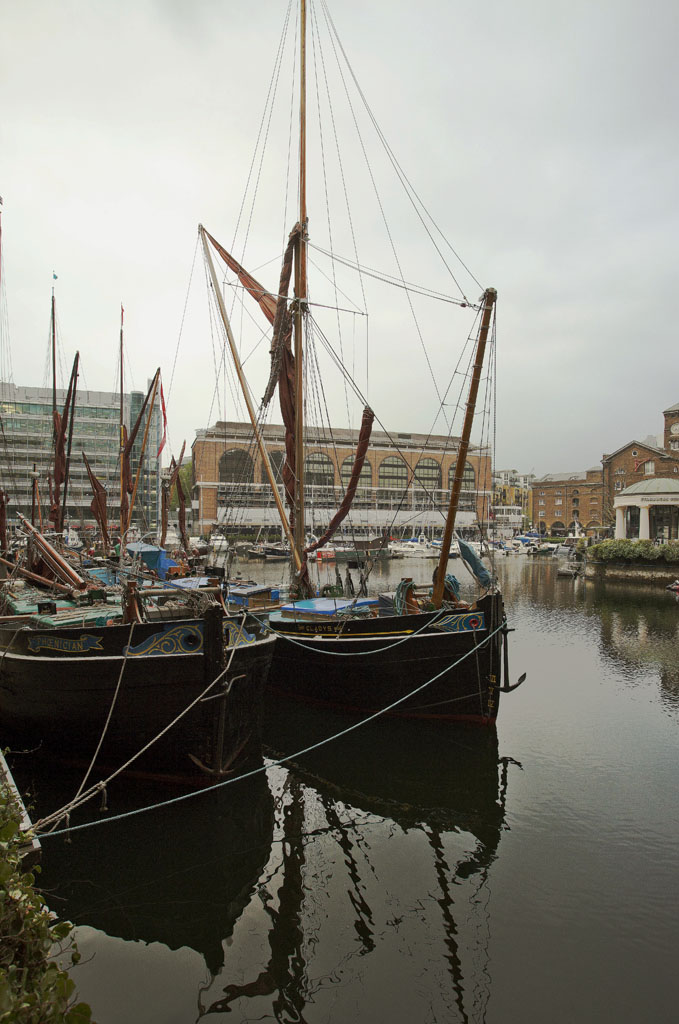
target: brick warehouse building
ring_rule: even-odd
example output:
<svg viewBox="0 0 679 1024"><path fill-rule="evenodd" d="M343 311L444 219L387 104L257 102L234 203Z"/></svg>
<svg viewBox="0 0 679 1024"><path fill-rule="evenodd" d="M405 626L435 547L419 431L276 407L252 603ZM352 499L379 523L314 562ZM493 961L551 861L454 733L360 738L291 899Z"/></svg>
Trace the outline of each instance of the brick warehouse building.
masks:
<svg viewBox="0 0 679 1024"><path fill-rule="evenodd" d="M679 480L679 403L664 411L664 429L661 447L654 436L643 441L632 440L612 453L602 455L601 465L580 473L548 474L533 483L533 523L543 533L558 535L573 531L576 525L590 536L601 536L612 533L616 519L616 509L638 507L639 495L644 492L643 484L652 480ZM654 536L677 540L677 510L663 498L663 511L653 515L655 527ZM638 535L638 528L632 527L626 536ZM654 484L648 491L658 493L658 485ZM624 493L634 487L627 501Z"/></svg>
<svg viewBox="0 0 679 1024"><path fill-rule="evenodd" d="M392 435L374 429L351 512L352 526L369 533L386 529L442 529L457 458L457 439L446 436L403 433ZM231 511L238 508L238 520L243 527L280 526L259 452L253 442L251 425L245 423L219 422L212 427L198 432L193 445L193 522L195 530L205 536L214 524L225 522ZM329 445L327 436L310 428L305 461L305 478L309 528L315 532L325 527L341 502L351 471L359 432L351 430L333 430L333 443ZM490 451L470 445L464 476L457 526L464 532L474 532L478 520L487 521L491 495L492 469ZM284 428L274 424L261 427L275 475L278 480L284 456Z"/></svg>
<svg viewBox="0 0 679 1024"><path fill-rule="evenodd" d="M592 535L602 532L604 525L603 508L602 471L598 466L582 472L548 474L534 482L532 492L533 525L542 533L557 536L582 530Z"/></svg>

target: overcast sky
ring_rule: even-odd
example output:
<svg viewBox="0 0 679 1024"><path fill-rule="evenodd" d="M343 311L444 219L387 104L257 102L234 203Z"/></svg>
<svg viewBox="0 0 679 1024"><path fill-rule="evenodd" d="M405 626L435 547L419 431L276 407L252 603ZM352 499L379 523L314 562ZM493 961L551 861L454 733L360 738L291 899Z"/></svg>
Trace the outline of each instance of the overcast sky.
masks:
<svg viewBox="0 0 679 1024"><path fill-rule="evenodd" d="M673 312L677 288L678 74L679 7L668 0L489 0L449 0L418 5L402 0L330 0L329 7L342 44L375 118L418 195L481 285L498 288L497 466L540 474L585 469L628 441L662 431L662 410L679 401L679 358ZM54 282L64 366L79 349L83 365L82 387L108 391L115 387L120 303L124 304L129 383L142 390L159 364L163 370L173 451L216 418L241 418L225 389L218 404L213 401L214 359L202 263L194 258L199 221L228 248L251 223L247 250L260 281L275 290L284 235L296 219L285 167L291 98L291 66L281 68L275 112L266 126L274 153L258 171L258 215L239 214L287 10L287 0L262 0L251 6L228 0L24 0L3 5L0 39L0 183L5 284L14 383L45 384L50 295ZM379 318L370 308L370 317L344 317L341 344L356 368L363 365L356 346L370 335L369 369L355 374L387 430L427 432L432 425L429 370L413 323ZM379 264L366 186L360 187L354 225L361 237L360 260L395 274L393 241L406 280L433 284L416 235L397 211L385 260ZM319 225L325 197L322 171L345 119L337 107L337 123L323 115L324 151L310 143L310 230L312 241L327 245ZM449 330L438 322L426 344L439 386L445 389ZM310 75L312 93L329 69L331 49L318 41L325 63ZM363 308L359 288L341 294L340 306ZM476 301L481 289L467 279L465 294ZM339 227L332 243L348 257ZM360 160L353 156L344 167L349 179ZM380 196L392 200L391 186L379 184ZM328 170L329 187L344 184Z"/></svg>

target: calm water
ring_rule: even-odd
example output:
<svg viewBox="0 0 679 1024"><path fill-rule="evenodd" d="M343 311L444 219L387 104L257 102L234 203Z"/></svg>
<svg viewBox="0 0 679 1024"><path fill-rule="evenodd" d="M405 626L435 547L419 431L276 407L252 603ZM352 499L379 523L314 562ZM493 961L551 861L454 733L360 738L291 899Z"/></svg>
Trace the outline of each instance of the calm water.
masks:
<svg viewBox="0 0 679 1024"><path fill-rule="evenodd" d="M80 996L91 1004L98 1024L186 1024L193 1021L418 1022L668 1022L677 1019L679 931L679 604L661 588L633 591L556 578L557 563L516 556L499 564L511 625L510 671L514 678L526 670L529 679L516 693L503 697L497 732L461 729L432 732L378 722L284 768L270 760L342 727L343 721L270 707L266 728L267 772L224 789L131 818L111 821L111 816L173 794L137 784L110 790L108 813L91 806L78 819L104 822L88 831L44 839L42 881L54 910L75 921L83 962L74 972ZM77 784L65 771L47 781L37 765L13 759L21 783L32 786L40 809ZM430 564L394 562L381 578L429 574Z"/></svg>

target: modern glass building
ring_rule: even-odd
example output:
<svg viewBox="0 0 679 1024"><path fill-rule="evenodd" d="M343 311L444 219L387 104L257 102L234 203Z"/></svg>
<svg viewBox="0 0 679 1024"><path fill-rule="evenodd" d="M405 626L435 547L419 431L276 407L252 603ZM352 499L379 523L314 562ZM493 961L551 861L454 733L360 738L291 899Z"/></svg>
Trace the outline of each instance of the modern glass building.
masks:
<svg viewBox="0 0 679 1024"><path fill-rule="evenodd" d="M8 497L8 523L17 509L31 519L36 481L42 520L45 525L50 505L49 482L54 460L52 402L52 390L48 388L25 387L0 381L0 485ZM120 485L119 438L120 395L107 392L77 391L66 499L66 520L76 530L95 525L91 511L92 491L82 456L84 451L95 475L106 489L109 518L114 525L118 518ZM159 523L161 466L157 454L162 435L162 416L157 404L152 414L145 454L139 480L132 521L143 532L156 532ZM146 395L132 391L123 398L123 417L129 432L134 423ZM132 453L132 471L136 476L146 422L141 425ZM57 409L62 415L67 391L57 389ZM36 508L36 526L41 521Z"/></svg>

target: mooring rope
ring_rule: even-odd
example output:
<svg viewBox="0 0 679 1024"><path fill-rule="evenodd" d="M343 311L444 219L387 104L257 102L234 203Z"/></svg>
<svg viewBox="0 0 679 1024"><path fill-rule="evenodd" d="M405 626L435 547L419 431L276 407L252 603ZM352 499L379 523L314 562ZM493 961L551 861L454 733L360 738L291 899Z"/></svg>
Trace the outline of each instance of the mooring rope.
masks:
<svg viewBox="0 0 679 1024"><path fill-rule="evenodd" d="M106 818L43 833L40 838L63 836L76 831L82 831L99 825L123 820L136 815L163 808L217 790L260 774L270 767L275 767L296 759L344 736L364 726L392 710L426 688L459 665L491 640L505 625L504 621L477 646L469 650L456 661L419 686L380 710L326 738L289 755L285 755L242 774L185 794ZM32 831L37 834L43 822L54 820L55 816L65 817L65 813L60 811L36 823ZM472 692L469 697L476 696ZM98 789L90 795L95 795Z"/></svg>
<svg viewBox="0 0 679 1024"><path fill-rule="evenodd" d="M94 753L76 794L72 801L77 801L84 789L86 783L92 771L104 740L117 702L124 672L127 664L130 650L135 623L134 619L130 625L130 630L127 644L117 683L104 726Z"/></svg>
<svg viewBox="0 0 679 1024"><path fill-rule="evenodd" d="M141 749L105 779L91 786L85 791L77 794L71 801L58 810L36 822L34 826L34 831L53 823L57 823L62 818L68 815L73 810L82 805L104 790L109 783L129 767L143 754L169 731L198 703L202 701L205 697L229 671L237 647L234 643L227 665L209 685L181 712ZM243 628L247 616L243 612L241 624ZM59 834L55 832L46 834Z"/></svg>
<svg viewBox="0 0 679 1024"><path fill-rule="evenodd" d="M444 614L449 614L451 609L439 609L421 628L398 639L386 646L382 646L372 651L336 651L328 650L325 645L303 643L287 634L280 632L269 623L268 627L279 639L283 639L305 650L317 653L322 650L324 654L340 657L350 657L362 654L382 654L421 634ZM336 637L329 637L329 639L348 639L339 635ZM366 637L357 637L362 640ZM258 619L263 626L264 624Z"/></svg>

